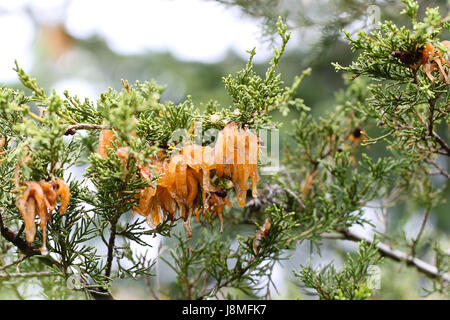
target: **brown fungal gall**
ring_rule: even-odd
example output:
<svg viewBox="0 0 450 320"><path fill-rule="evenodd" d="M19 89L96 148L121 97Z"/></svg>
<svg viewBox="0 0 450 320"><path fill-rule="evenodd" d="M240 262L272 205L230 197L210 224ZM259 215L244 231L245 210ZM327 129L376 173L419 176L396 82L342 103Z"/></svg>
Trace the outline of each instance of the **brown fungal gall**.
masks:
<svg viewBox="0 0 450 320"><path fill-rule="evenodd" d="M435 70L439 71L440 81L447 84L450 84L450 79L449 75L450 71L450 64L448 60L446 60L442 52L431 43L427 42L424 47L415 52L411 53L409 52L395 51L391 53L391 57L392 56L399 59L403 63L407 65L414 70L419 69L422 65L423 70L431 81L436 80L432 73ZM440 45L448 50L450 49L450 41L447 40L440 42Z"/></svg>

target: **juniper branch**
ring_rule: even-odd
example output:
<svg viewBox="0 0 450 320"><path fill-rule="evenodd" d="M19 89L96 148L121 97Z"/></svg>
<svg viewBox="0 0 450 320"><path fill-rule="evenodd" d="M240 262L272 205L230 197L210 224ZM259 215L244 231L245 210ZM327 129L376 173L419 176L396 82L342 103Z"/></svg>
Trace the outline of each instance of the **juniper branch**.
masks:
<svg viewBox="0 0 450 320"><path fill-rule="evenodd" d="M12 273L0 274L0 279L5 279L17 277L24 278L34 277L53 276L58 276L52 271L45 271L44 272L40 272L20 273Z"/></svg>
<svg viewBox="0 0 450 320"><path fill-rule="evenodd" d="M433 279L441 279L447 283L450 283L450 274L441 274L438 269L434 266L424 261L413 256L407 254L398 250L393 249L385 243L379 242L376 247L381 255L385 257L389 258L395 261L402 262L417 269L421 273ZM325 238L334 239L348 240L357 242L364 241L371 245L373 241L353 231L346 229L337 229L339 233L335 234L325 233L321 235Z"/></svg>
<svg viewBox="0 0 450 320"><path fill-rule="evenodd" d="M446 141L442 138L434 131L432 131L432 134L433 136L439 144L445 151L445 153L443 152L439 154L442 154L450 157L450 147Z"/></svg>
<svg viewBox="0 0 450 320"><path fill-rule="evenodd" d="M450 179L450 174L440 166L434 161L429 160L428 163L431 164L436 167L437 170L436 174L439 174L444 176L448 179ZM429 174L433 174L435 173L431 173Z"/></svg>
<svg viewBox="0 0 450 320"><path fill-rule="evenodd" d="M22 238L18 236L15 232L11 230L4 224L2 215L0 213L0 231L2 236L9 242L18 248L21 252L27 256L41 255L41 254L38 248L33 244L29 244ZM53 260L52 262L44 260L45 263L46 261L48 265L53 265Z"/></svg>
<svg viewBox="0 0 450 320"><path fill-rule="evenodd" d="M413 241L411 247L411 253L412 257L415 257L416 255L416 247L424 230L425 226L429 216L430 211L430 207L427 207L421 224L420 229L416 237Z"/></svg>
<svg viewBox="0 0 450 320"><path fill-rule="evenodd" d="M35 256L39 256L41 262L50 267L56 266L60 267L58 262L49 256L43 256L37 247L33 244L29 244L22 238L18 234L11 230L4 224L2 215L0 213L0 230L1 234L7 241L11 243L15 246L27 257ZM111 294L102 288L92 288L88 291L95 299L99 300L103 300L107 299L109 300L114 299ZM0 278L2 277L0 274Z"/></svg>
<svg viewBox="0 0 450 320"><path fill-rule="evenodd" d="M6 270L8 268L15 265L19 264L24 261L24 260L28 258L28 256L24 256L19 259L3 266L1 268L0 266L0 271Z"/></svg>
<svg viewBox="0 0 450 320"><path fill-rule="evenodd" d="M80 123L72 125L68 126L64 134L65 135L71 135L75 134L77 130L98 130L109 129L107 128L109 127L96 124L86 123Z"/></svg>

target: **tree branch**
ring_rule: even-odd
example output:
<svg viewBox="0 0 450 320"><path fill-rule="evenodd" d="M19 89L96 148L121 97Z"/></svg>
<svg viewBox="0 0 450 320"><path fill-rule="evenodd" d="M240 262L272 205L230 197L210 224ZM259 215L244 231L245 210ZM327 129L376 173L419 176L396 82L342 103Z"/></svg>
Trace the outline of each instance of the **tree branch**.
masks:
<svg viewBox="0 0 450 320"><path fill-rule="evenodd" d="M438 99L439 95L438 95L434 98L429 100L429 107L428 126L428 131L430 136L434 135L433 134L434 120L434 113L436 100Z"/></svg>
<svg viewBox="0 0 450 320"><path fill-rule="evenodd" d="M19 259L3 266L1 268L0 266L0 271L6 270L8 268L17 264L21 263L23 261L28 258L28 256L24 256Z"/></svg>
<svg viewBox="0 0 450 320"><path fill-rule="evenodd" d="M450 179L450 174L436 163L435 161L429 160L430 161L426 161L431 164L437 168L438 172L436 173L431 172L430 174L439 174L444 176L448 179Z"/></svg>
<svg viewBox="0 0 450 320"><path fill-rule="evenodd" d="M437 149L436 153L448 156L450 156L450 147L444 139L437 134L434 130L430 129L430 125L426 122L424 120L420 115L418 112L416 114L419 120L424 126L429 133L430 136L435 138L437 142L445 151L446 152L438 150Z"/></svg>
<svg viewBox="0 0 450 320"><path fill-rule="evenodd" d="M116 228L118 220L117 214L111 223L110 234L108 245L107 261L106 264L105 276L110 277L111 273L113 259L114 255L113 256L115 245L115 240L117 231Z"/></svg>
<svg viewBox="0 0 450 320"><path fill-rule="evenodd" d="M407 254L398 250L391 249L387 244L383 243L378 243L376 247L381 255L383 256L399 262L403 262L410 266L414 267L420 272L431 278L436 279L441 279L447 283L450 283L450 274L440 274L436 267L424 261ZM325 238L347 240L353 241L357 242L364 241L369 244L372 244L373 240L366 238L365 237L347 229L337 229L338 234L321 234Z"/></svg>
<svg viewBox="0 0 450 320"><path fill-rule="evenodd" d="M15 246L23 253L27 256L41 255L40 250L33 245L35 244L28 244L24 239L20 237L14 232L4 225L2 217L0 213L0 232L1 234L7 241L11 243ZM53 262L50 264L53 265Z"/></svg>
<svg viewBox="0 0 450 320"><path fill-rule="evenodd" d="M424 229L429 216L430 210L430 208L428 207L425 212L423 220L421 224L420 229L416 237L413 241L411 247L411 254L414 258L416 255L416 247L419 241Z"/></svg>
<svg viewBox="0 0 450 320"><path fill-rule="evenodd" d="M293 197L300 205L303 209L305 209L305 205L303 201L302 202L301 198L296 195L297 194L285 186L284 189L287 193Z"/></svg>
<svg viewBox="0 0 450 320"><path fill-rule="evenodd" d="M448 156L450 156L450 146L434 131L432 131L432 134L433 136L436 140L446 152L447 153L441 153Z"/></svg>
<svg viewBox="0 0 450 320"><path fill-rule="evenodd" d="M65 135L73 135L75 134L77 130L100 130L107 129L107 127L100 125L88 123L80 123L72 125L68 126L64 134Z"/></svg>
<svg viewBox="0 0 450 320"><path fill-rule="evenodd" d="M115 244L115 240L117 233L117 224L120 218L123 213L124 202L122 201L119 207L110 222L111 226L110 231L110 235L108 245L108 250L106 267L105 276L110 277L114 255ZM131 157L129 157L126 166L127 170L127 174L125 180L125 189L128 184L130 177L129 170ZM125 190L121 191L121 197L123 197Z"/></svg>
<svg viewBox="0 0 450 320"><path fill-rule="evenodd" d="M19 249L26 257L35 256L40 256L40 261L49 266L57 265L58 267L58 262L49 256L43 256L38 248L33 244L29 244L22 238L17 234L6 226L4 224L2 215L0 213L0 233L7 241L11 243ZM88 290L94 299L99 300L112 300L114 299L110 293L106 289L100 288L96 292L92 289ZM1 275L0 274L0 278L5 276ZM15 275L18 276L18 274Z"/></svg>
<svg viewBox="0 0 450 320"><path fill-rule="evenodd" d="M52 271L45 271L44 272L40 272L20 273L12 273L0 274L0 279L6 279L16 277L24 278L35 277L51 276L55 276L58 274L56 274Z"/></svg>

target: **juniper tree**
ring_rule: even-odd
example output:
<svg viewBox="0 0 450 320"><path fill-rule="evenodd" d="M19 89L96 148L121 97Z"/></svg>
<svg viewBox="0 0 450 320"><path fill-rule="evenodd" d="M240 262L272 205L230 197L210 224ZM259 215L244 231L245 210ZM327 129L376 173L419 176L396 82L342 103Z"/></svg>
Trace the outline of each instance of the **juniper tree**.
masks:
<svg viewBox="0 0 450 320"><path fill-rule="evenodd" d="M161 288L156 297L196 299L253 297L271 298L274 267L290 257L297 244L307 242L319 249L324 239L343 239L360 242L358 253L349 255L342 269L331 264L320 270L310 265L298 266L293 272L300 286L309 288L322 299L365 299L373 296L370 267L391 260L408 265L430 279L429 291L448 295L449 261L439 235L424 242L424 227L433 210L445 200L445 184L434 181L434 175L450 176L437 160L449 156L447 133L449 84L441 80L437 66L432 81L421 66L415 66L423 54L424 45L430 43L443 53L444 70L446 47L439 44L439 35L450 26L436 9L428 9L423 22L417 19L417 2L404 1L412 26L399 28L391 22L381 24L380 29L369 34L360 31L355 40L346 34L352 48L361 54L348 68L335 64L336 70L351 74L347 89L336 94L336 107L324 117L312 117L310 110L295 93L310 70L306 70L286 88L276 69L291 35L281 20L276 25L282 46L276 50L265 75L258 75L253 68L254 50L249 51L249 61L241 71L223 78L232 105L222 107L216 100L195 106L191 97L178 104L160 101L164 88L154 82L130 84L124 80L122 91L106 90L96 102L74 96L67 91L62 95L47 92L17 64L16 71L26 91L14 90L3 86L0 91L1 175L0 210L0 282L2 289L25 299L28 295L27 286L38 286L41 296L52 298L113 298L112 285L116 279L144 280L155 291L154 279L171 269L176 278L170 288ZM140 204L143 190L154 190L164 177L155 171L162 155L173 159L185 145L214 146L218 139L211 132L224 130L232 122L241 130L270 130L283 125L272 118L275 112L296 117L279 172L259 177L257 198L248 193L245 208L238 208L229 177L219 177L212 182L234 205L223 213L224 227L221 233L220 221L199 193L192 203L205 214L200 219L184 218L186 225L192 220L192 238L182 229L183 221L165 216L162 222L148 225L145 218L133 213ZM17 200L23 197L26 181L51 181L60 177L69 185L71 196L67 212L61 215L56 211L49 217L47 251L39 250L44 232L39 227L33 242L26 241L27 229L17 207ZM412 239L398 237L399 230L386 228L372 239L356 233L351 227L371 225L364 213L370 207L377 207L387 220L400 210L422 210L424 215L418 234ZM156 258L131 250L132 245L150 249L149 235L160 237L167 250L160 248ZM113 132L105 154L99 154L96 144L103 131ZM72 169L84 169L83 178L74 177ZM384 148L382 156L371 154L374 148ZM169 269L155 268L156 263L165 263ZM145 178L143 168L149 168L150 178ZM205 179L195 187L205 190ZM434 256L434 262L429 261L430 251Z"/></svg>

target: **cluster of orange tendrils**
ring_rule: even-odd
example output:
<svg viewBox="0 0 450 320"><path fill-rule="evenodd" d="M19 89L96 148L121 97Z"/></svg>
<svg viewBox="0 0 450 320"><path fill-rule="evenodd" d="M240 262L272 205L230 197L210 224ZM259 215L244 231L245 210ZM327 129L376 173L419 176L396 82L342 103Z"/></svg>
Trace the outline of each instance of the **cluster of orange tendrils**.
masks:
<svg viewBox="0 0 450 320"><path fill-rule="evenodd" d="M188 237L192 237L191 224L191 218L194 214L196 221L200 223L200 216L206 216L209 212L212 217L218 216L221 224L221 233L223 229L223 218L222 213L226 205L232 207L227 195L227 191L212 183L217 177L223 177L231 180L237 193L238 205L244 208L246 200L246 193L249 188L248 179L252 178L252 196L257 197L257 189L256 184L258 179L257 166L259 147L257 136L246 129L239 129L237 122L231 122L220 132L214 148L192 144L187 145L182 148L179 154L167 157L161 149L157 155L148 159L154 170L138 164L139 173L142 178L150 182L158 176L157 185L144 188L138 196L138 205L132 210L146 217L150 226L154 227L166 220L174 221L178 219L184 219ZM101 132L98 153L106 159L106 149L111 146L112 132ZM201 191L201 201L197 201L197 196Z"/></svg>
<svg viewBox="0 0 450 320"><path fill-rule="evenodd" d="M259 152L259 147L258 138L248 130L238 130L237 123L233 122L225 127L219 134L215 148L215 154L216 172L219 177L225 177L232 180L236 192L237 202L240 207L244 207L246 202L246 194L248 189L248 180L250 176L252 180L252 196L257 198L257 183L258 179L257 168L257 164Z"/></svg>
<svg viewBox="0 0 450 320"><path fill-rule="evenodd" d="M35 219L38 215L40 219L40 224L42 231L42 244L41 251L43 254L46 250L46 224L50 217L53 211L56 207L58 198L60 198L61 204L59 210L62 215L67 211L67 209L70 199L70 190L66 183L61 179L58 178L54 181L48 182L43 180L38 182L33 181L25 182L27 188L16 202L17 207L25 223L25 227L26 239L28 243L32 243L36 233Z"/></svg>
<svg viewBox="0 0 450 320"><path fill-rule="evenodd" d="M446 60L441 51L437 48L431 43L426 43L424 47L415 52L411 52L395 51L391 53L391 56L398 58L403 63L407 65L414 70L416 70L422 66L424 71L429 79L432 81L435 79L431 72L438 70L440 74L440 81L450 85L450 76L449 72L450 68L450 64L448 60ZM450 49L450 41L446 40L441 42L439 44L448 50Z"/></svg>
<svg viewBox="0 0 450 320"><path fill-rule="evenodd" d="M438 70L440 74L440 81L450 85L450 80L448 75L450 66L449 62L443 56L441 51L433 46L431 43L426 43L423 49L420 51L421 55L421 59L416 66L417 67L423 64L423 69L427 76L431 81L434 81L434 77L431 71ZM442 41L441 44L448 49L450 49L450 41Z"/></svg>

